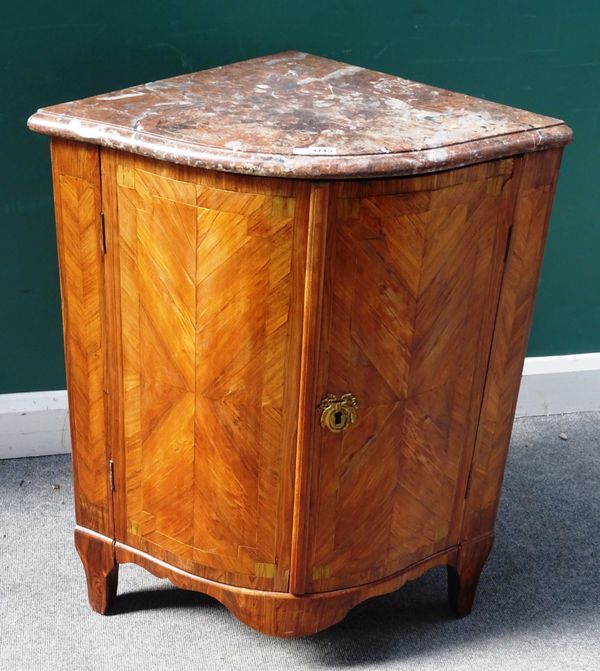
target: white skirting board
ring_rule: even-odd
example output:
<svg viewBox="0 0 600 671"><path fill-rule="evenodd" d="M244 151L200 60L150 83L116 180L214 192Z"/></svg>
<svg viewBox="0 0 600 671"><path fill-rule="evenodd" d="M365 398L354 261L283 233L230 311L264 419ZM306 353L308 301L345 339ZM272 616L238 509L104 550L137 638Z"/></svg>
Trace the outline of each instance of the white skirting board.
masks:
<svg viewBox="0 0 600 671"><path fill-rule="evenodd" d="M518 417L600 410L600 353L594 353L548 357L534 357L526 359L516 413ZM69 453L70 449L67 394L65 390L9 394L0 395L0 459Z"/></svg>
<svg viewBox="0 0 600 671"><path fill-rule="evenodd" d="M546 357L528 357L525 362L516 413L517 417L561 414L575 412L600 410L600 353L591 353Z"/></svg>
<svg viewBox="0 0 600 671"><path fill-rule="evenodd" d="M67 394L66 390L33 392L0 395L0 459L49 455L66 453L70 453L70 436Z"/></svg>

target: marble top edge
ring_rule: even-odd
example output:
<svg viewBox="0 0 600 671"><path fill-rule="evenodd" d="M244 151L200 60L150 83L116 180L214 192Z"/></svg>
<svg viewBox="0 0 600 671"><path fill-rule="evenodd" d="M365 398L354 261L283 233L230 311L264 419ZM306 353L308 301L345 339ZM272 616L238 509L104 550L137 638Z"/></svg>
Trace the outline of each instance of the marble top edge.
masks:
<svg viewBox="0 0 600 671"><path fill-rule="evenodd" d="M98 144L177 163L225 171L268 176L341 177L412 174L443 169L566 144L572 140L572 131L563 121L301 52L285 52L152 82L38 110L28 121L29 127L37 132Z"/></svg>
<svg viewBox="0 0 600 671"><path fill-rule="evenodd" d="M32 131L50 135L63 136L61 131L68 132L73 139L77 138L96 144L104 144L111 146L108 138L104 142L106 133L105 129L123 130L122 126L105 123L101 124L78 117L72 117L67 115L54 113L47 108L41 108L29 117L27 124ZM572 131L565 122L559 119L548 118L548 125L513 132L489 136L482 139L491 140L497 138L516 136L523 133L533 134L551 128L564 130L565 145L572 140ZM283 157L295 154L286 152L264 152L258 151L246 152L204 144L190 140L186 140L186 144L203 148L207 150L223 150L232 155L244 155L250 157L254 155L274 157L279 156ZM399 155L416 151L403 148L401 151L367 154L336 153L332 155L340 158L364 156L372 158L376 156L387 155ZM468 140L425 148L419 151L441 149L457 145L474 143L478 140ZM136 143L134 137L163 139L161 135L145 131L137 133L132 133L132 143ZM319 160L322 156L304 154L311 160ZM73 131L70 127L71 122L78 122L78 129Z"/></svg>

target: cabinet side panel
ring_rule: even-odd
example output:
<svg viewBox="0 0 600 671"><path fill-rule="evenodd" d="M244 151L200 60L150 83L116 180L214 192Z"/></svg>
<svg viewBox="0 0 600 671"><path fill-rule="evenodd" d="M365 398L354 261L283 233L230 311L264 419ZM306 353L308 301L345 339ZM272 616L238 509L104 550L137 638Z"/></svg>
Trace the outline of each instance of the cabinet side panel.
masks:
<svg viewBox="0 0 600 671"><path fill-rule="evenodd" d="M108 536L112 536L112 523L109 509L108 476L105 437L105 404L102 336L103 306L102 290L103 276L99 160L98 147L62 140L53 140L51 145L60 272L66 366L72 440L76 517L78 524Z"/></svg>
<svg viewBox="0 0 600 671"><path fill-rule="evenodd" d="M493 530L517 400L523 365L532 318L535 295L562 150L552 150L525 155L522 159L522 175L516 198L511 238L502 285L490 359L475 446L461 537L466 540Z"/></svg>

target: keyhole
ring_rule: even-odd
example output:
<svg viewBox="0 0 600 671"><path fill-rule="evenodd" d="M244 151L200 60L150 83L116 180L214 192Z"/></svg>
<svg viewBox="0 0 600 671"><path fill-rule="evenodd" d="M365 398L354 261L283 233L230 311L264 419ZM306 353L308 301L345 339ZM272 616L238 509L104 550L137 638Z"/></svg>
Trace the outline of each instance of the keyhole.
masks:
<svg viewBox="0 0 600 671"><path fill-rule="evenodd" d="M339 400L332 394L326 394L323 398L319 405L321 412L320 422L322 427L336 433L344 431L356 422L358 402L354 396L350 393L345 393Z"/></svg>

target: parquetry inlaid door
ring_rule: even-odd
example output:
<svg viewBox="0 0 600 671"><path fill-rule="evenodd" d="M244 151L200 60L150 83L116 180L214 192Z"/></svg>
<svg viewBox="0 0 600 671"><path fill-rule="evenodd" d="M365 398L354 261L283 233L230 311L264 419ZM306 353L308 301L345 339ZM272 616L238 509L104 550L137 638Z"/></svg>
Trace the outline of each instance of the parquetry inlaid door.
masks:
<svg viewBox="0 0 600 671"><path fill-rule="evenodd" d="M509 160L459 170L451 174L378 184L340 185L333 188L327 257L333 260L327 270L318 389L321 395L352 392L358 400L359 422L340 434L324 430L316 431L312 488L308 591L334 590L383 578L457 542L457 504L465 495L462 470L471 453L475 436L470 418L478 416L511 214L506 204L513 162Z"/></svg>
<svg viewBox="0 0 600 671"><path fill-rule="evenodd" d="M548 222L563 148L571 139L571 130L561 121L303 53L289 52L41 109L28 121L31 128L53 136L52 157L73 452L76 518L75 543L85 569L90 605L104 614L116 593L119 564L133 562L177 585L214 596L244 622L264 633L285 636L309 635L339 622L356 603L397 589L435 566L447 566L449 603L459 617L470 612L481 572L494 541L494 525Z"/></svg>
<svg viewBox="0 0 600 671"><path fill-rule="evenodd" d="M264 589L287 589L289 561L293 445L297 399L297 365L300 320L292 283L303 275L299 254L305 254L302 230L296 235L296 193L302 186L269 189L268 181L253 192L220 188L196 173L192 181L166 176L160 164L123 153L109 156L103 180L116 182L117 222L107 217L106 225L117 227L123 374L123 472L116 485L125 491L120 540L190 571L215 580Z"/></svg>

